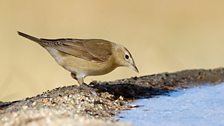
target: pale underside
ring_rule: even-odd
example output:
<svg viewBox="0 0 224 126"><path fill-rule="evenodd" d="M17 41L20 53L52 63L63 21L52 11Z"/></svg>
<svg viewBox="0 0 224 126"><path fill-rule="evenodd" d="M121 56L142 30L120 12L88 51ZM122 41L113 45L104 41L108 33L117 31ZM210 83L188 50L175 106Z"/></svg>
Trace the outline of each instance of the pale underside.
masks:
<svg viewBox="0 0 224 126"><path fill-rule="evenodd" d="M64 53L53 48L48 47L46 48L49 52L54 58L58 64L65 68L67 70L77 75L77 77L82 77L82 78L87 76L102 75L110 72L116 68L116 64L115 66L113 57L109 57L107 61L101 62L97 62L93 60L87 60L77 57Z"/></svg>
<svg viewBox="0 0 224 126"><path fill-rule="evenodd" d="M63 67L70 72L75 74L77 78L83 78L87 76L102 75L110 72L116 68L117 66L115 63L112 53L113 43L110 42L105 40L97 39L91 39L87 40L79 39L58 39L54 40L48 39L41 39L41 40L40 44L47 49L49 53L53 56L57 63Z"/></svg>

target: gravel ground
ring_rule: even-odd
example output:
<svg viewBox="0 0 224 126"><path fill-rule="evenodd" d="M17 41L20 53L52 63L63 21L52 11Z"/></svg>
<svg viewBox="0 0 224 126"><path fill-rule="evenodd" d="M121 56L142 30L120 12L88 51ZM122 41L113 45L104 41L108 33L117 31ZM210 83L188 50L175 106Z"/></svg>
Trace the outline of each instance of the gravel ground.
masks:
<svg viewBox="0 0 224 126"><path fill-rule="evenodd" d="M224 81L224 68L216 68L218 69L208 70L199 69L197 70L188 70L172 73L166 73L136 77L114 81L108 82L92 82L87 86L80 86L80 87L73 85L72 86L60 87L50 91L48 91L36 96L17 101L9 102L0 102L0 125L18 126L23 125L27 126L34 125L53 125L55 126L60 125L83 126L89 125L94 126L94 125L105 126L127 126L132 124L123 123L118 121L113 118L119 111L123 110L127 110L138 106L132 106L126 105L136 99L144 97L148 97L149 98L158 95L167 94L168 92L176 90L182 88L188 88L204 84L218 84Z"/></svg>

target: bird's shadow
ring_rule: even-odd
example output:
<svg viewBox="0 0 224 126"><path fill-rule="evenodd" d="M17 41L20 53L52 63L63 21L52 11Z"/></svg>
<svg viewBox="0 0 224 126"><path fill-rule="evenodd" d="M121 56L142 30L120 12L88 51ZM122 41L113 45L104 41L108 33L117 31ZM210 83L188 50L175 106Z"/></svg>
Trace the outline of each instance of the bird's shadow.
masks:
<svg viewBox="0 0 224 126"><path fill-rule="evenodd" d="M166 95L172 91L176 91L174 90L166 89L162 88L150 87L146 87L135 84L108 84L104 83L106 84L95 84L91 86L93 88L97 90L95 91L100 93L104 92L107 92L113 95L118 98L119 97L121 96L126 99L133 99L146 98L150 98L157 95Z"/></svg>

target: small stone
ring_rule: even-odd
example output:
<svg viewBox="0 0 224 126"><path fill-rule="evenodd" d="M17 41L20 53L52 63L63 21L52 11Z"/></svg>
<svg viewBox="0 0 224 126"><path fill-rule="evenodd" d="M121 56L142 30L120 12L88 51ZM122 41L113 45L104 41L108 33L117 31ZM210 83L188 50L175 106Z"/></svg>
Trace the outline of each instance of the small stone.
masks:
<svg viewBox="0 0 224 126"><path fill-rule="evenodd" d="M119 98L118 99L123 101L124 99L124 97L123 96L119 96Z"/></svg>
<svg viewBox="0 0 224 126"><path fill-rule="evenodd" d="M34 102L33 101L32 106L35 106L36 104L36 102Z"/></svg>
<svg viewBox="0 0 224 126"><path fill-rule="evenodd" d="M69 98L66 96L64 96L64 99L67 100Z"/></svg>
<svg viewBox="0 0 224 126"><path fill-rule="evenodd" d="M45 98L41 101L45 104L49 101L47 100L49 99Z"/></svg>
<svg viewBox="0 0 224 126"><path fill-rule="evenodd" d="M27 109L29 107L27 106L22 106L23 109Z"/></svg>

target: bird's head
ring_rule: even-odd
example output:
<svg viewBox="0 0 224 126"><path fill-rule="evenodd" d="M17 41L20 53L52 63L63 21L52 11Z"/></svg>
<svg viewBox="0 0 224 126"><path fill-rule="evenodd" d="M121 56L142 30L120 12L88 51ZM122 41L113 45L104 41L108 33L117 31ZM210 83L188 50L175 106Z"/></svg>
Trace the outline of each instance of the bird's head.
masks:
<svg viewBox="0 0 224 126"><path fill-rule="evenodd" d="M113 56L114 54L116 64L118 64L120 66L124 66L130 68L135 71L138 72L139 72L137 67L136 66L136 65L133 58L131 54L128 50L128 49L121 45L116 45L115 50L114 48L114 52Z"/></svg>

